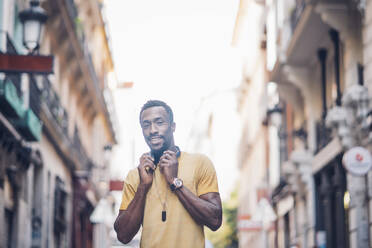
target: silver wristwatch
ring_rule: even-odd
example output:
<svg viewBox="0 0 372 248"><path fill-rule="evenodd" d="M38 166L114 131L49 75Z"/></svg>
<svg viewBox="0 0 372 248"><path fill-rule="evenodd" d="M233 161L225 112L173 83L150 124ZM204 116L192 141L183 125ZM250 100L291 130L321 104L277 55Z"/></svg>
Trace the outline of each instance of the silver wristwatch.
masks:
<svg viewBox="0 0 372 248"><path fill-rule="evenodd" d="M173 182L170 185L171 190L174 191L182 187L183 185L183 181L179 178L174 178Z"/></svg>

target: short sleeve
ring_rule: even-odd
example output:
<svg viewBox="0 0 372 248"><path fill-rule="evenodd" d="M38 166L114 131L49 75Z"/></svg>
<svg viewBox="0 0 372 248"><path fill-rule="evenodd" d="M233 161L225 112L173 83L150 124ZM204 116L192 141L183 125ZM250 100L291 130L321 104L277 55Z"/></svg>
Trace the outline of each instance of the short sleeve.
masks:
<svg viewBox="0 0 372 248"><path fill-rule="evenodd" d="M218 187L218 183L215 169L213 165L213 164L209 158L205 156L201 156L201 162L200 166L198 170L199 177L198 178L197 191L197 195L199 196L207 193L214 192L219 192Z"/></svg>
<svg viewBox="0 0 372 248"><path fill-rule="evenodd" d="M133 199L136 192L138 186L138 182L139 178L137 169L133 170L131 170L128 174L125 180L124 179L124 184L122 194L122 201L120 206L120 210L126 210L132 200Z"/></svg>

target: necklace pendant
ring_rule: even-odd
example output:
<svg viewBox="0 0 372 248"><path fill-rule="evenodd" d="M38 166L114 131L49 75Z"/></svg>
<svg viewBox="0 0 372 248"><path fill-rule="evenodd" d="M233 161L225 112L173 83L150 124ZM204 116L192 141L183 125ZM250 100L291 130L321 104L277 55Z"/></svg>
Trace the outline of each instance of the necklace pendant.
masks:
<svg viewBox="0 0 372 248"><path fill-rule="evenodd" d="M164 209L162 212L162 221L165 222L166 220L166 212Z"/></svg>

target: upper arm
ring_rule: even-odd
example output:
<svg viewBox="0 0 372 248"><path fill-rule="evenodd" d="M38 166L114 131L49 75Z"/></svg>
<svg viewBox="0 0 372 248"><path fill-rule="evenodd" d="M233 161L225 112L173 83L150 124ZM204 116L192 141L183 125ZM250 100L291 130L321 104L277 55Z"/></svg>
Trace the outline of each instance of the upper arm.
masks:
<svg viewBox="0 0 372 248"><path fill-rule="evenodd" d="M120 207L120 210L126 210L130 203L133 199L138 185L138 178L137 170L135 170L129 172L124 182L122 193L122 199Z"/></svg>
<svg viewBox="0 0 372 248"><path fill-rule="evenodd" d="M200 196L209 193L217 193L219 196L218 182L216 172L214 167L211 161L208 157L204 156L201 156L201 162L197 172L198 177L197 188L197 195Z"/></svg>

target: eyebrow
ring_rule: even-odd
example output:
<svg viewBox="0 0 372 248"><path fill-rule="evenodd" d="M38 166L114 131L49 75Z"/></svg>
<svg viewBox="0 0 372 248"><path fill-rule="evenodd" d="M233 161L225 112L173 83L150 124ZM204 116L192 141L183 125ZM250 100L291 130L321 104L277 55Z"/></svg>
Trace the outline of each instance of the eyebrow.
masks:
<svg viewBox="0 0 372 248"><path fill-rule="evenodd" d="M154 121L155 122L160 120L165 121L167 121L162 117L158 117L152 120L142 120L142 123L148 123Z"/></svg>

